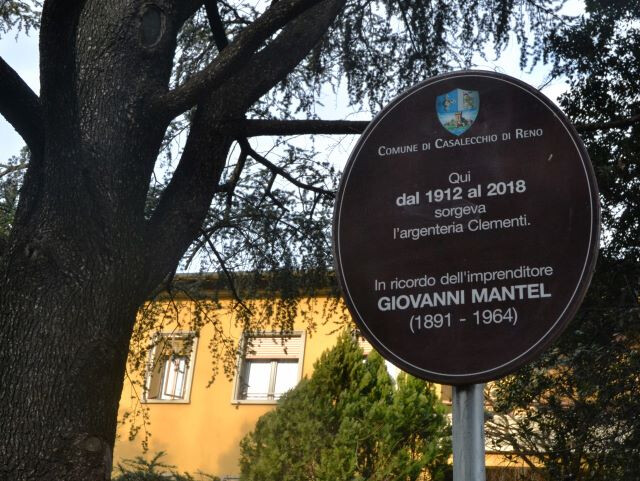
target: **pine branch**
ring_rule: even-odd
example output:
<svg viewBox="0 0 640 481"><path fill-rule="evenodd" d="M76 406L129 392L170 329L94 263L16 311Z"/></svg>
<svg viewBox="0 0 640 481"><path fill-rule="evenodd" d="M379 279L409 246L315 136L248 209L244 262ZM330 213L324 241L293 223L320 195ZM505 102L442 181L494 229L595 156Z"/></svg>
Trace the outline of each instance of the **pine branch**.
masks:
<svg viewBox="0 0 640 481"><path fill-rule="evenodd" d="M266 136L284 136L321 134L332 135L362 134L371 121L323 120L281 120L273 119L267 120L252 119L234 122L228 122L226 126L230 134L240 132L247 137ZM606 122L588 123L576 123L575 128L580 132L591 132L602 130L625 128L640 123L640 113L624 119L618 119Z"/></svg>
<svg viewBox="0 0 640 481"><path fill-rule="evenodd" d="M300 15L288 24L273 41L257 53L250 55L237 74L226 77L221 88L215 89L200 99L192 121L190 131L181 158L169 184L163 193L153 214L148 222L147 229L149 263L154 266L150 278L165 275L171 265L176 262L199 231L214 194L222 189L219 183L232 139L239 137L224 130L228 119L242 118L249 107L276 84L308 54L326 32L341 8L345 0L322 0L319 4ZM307 188L323 195L334 195L334 193L300 182L267 160L266 165L276 169L280 175L302 188ZM217 58L228 54L233 56L241 33ZM278 0L267 12L282 4L289 5L296 0ZM308 3L319 0L298 0L297 4Z"/></svg>
<svg viewBox="0 0 640 481"><path fill-rule="evenodd" d="M233 297L238 304L250 315L253 314L251 310L244 302L237 289L234 277L228 269L224 260L205 231L201 231L201 234L206 237L204 239L216 258L227 280L228 285Z"/></svg>
<svg viewBox="0 0 640 481"><path fill-rule="evenodd" d="M0 165L0 167L4 168L6 170L1 171L0 174L0 178L1 178L13 172L26 169L29 165L29 162L24 162L14 165Z"/></svg>
<svg viewBox="0 0 640 481"><path fill-rule="evenodd" d="M226 185L226 208L228 213L231 210L233 198L234 196L236 187L240 179L241 174L245 167L247 158L249 154L243 150L240 154L238 161L235 168L229 181Z"/></svg>
<svg viewBox="0 0 640 481"><path fill-rule="evenodd" d="M205 0L204 4L207 17L218 51L221 51L229 45L229 42L218 8L216 0Z"/></svg>
<svg viewBox="0 0 640 481"><path fill-rule="evenodd" d="M236 110L243 113L289 74L321 40L343 7L346 0L323 0L293 20L280 32L278 36L253 56L239 72L231 77L227 81L215 94L221 99L226 99L234 104ZM234 136L244 135L240 133ZM239 117L224 119L227 120Z"/></svg>
<svg viewBox="0 0 640 481"><path fill-rule="evenodd" d="M331 198L335 197L335 192L330 191L319 187L308 184L296 179L280 167L274 164L263 156L256 152L250 145L247 139L239 139L238 142L243 150L258 162L275 174L279 175L301 189L308 190Z"/></svg>
<svg viewBox="0 0 640 481"><path fill-rule="evenodd" d="M178 262L180 258L200 229L214 194L220 191L218 184L232 139L211 129L210 115L215 115L215 109L207 109L206 105L198 108L195 114L186 144L177 167L170 182L162 194L153 214L147 223L147 255L150 263L153 267L151 277L164 276L171 266Z"/></svg>

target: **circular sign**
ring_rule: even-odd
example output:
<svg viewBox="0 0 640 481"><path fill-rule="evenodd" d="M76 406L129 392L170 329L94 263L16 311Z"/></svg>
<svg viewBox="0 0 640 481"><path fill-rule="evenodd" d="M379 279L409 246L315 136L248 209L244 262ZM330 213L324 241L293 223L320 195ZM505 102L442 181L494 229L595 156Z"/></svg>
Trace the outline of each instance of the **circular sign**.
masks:
<svg viewBox="0 0 640 481"><path fill-rule="evenodd" d="M589 158L577 133L557 107L535 89L514 78L492 72L466 71L434 77L399 96L374 119L358 142L348 162L340 184L334 217L334 243L336 267L347 305L363 335L391 362L422 379L451 384L476 383L498 378L529 361L561 333L578 308L586 292L594 268L599 239L599 197Z"/></svg>

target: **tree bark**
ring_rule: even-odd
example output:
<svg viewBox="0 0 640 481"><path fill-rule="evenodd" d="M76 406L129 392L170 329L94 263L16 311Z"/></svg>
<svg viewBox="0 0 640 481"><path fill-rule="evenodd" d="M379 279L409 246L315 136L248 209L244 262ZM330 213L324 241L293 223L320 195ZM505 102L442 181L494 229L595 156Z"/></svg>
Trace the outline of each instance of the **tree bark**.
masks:
<svg viewBox="0 0 640 481"><path fill-rule="evenodd" d="M0 414L3 430L0 446L0 480L109 480L118 406L123 381L128 342L140 293L135 294L135 280L125 274L127 266L100 262L88 263L72 271L60 270L46 244L25 246L24 251L11 256L2 267L0 283L0 303L3 307L0 340L2 351Z"/></svg>

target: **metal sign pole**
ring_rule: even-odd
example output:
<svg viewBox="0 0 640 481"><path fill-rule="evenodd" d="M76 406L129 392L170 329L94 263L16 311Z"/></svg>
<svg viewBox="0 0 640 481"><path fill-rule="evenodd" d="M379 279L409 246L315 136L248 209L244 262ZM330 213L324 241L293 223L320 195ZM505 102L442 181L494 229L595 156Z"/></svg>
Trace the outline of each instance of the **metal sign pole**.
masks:
<svg viewBox="0 0 640 481"><path fill-rule="evenodd" d="M452 427L453 433L453 481L486 481L485 466L484 406L484 384L470 384L459 386L453 386L453 423Z"/></svg>

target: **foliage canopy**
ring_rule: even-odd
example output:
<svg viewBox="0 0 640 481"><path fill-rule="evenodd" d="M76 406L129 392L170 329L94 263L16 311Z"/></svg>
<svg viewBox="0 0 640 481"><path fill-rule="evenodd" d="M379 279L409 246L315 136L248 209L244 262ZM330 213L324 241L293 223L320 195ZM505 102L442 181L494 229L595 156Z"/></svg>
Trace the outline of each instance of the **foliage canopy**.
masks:
<svg viewBox="0 0 640 481"><path fill-rule="evenodd" d="M640 2L597 1L587 1L585 15L550 35L549 51L555 63L554 74L567 76L570 88L561 99L561 105L574 122L585 125L581 130L598 178L602 204L603 238L596 272L588 295L579 313L559 342L537 361L498 383L490 395L497 415L488 428L499 444L509 448L547 479L633 480L640 469L640 413L638 375L640 371L640 299L639 295L640 257Z"/></svg>

